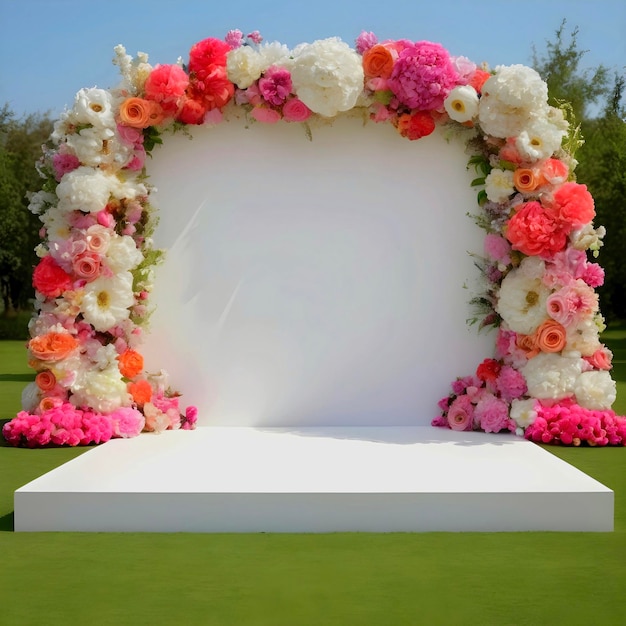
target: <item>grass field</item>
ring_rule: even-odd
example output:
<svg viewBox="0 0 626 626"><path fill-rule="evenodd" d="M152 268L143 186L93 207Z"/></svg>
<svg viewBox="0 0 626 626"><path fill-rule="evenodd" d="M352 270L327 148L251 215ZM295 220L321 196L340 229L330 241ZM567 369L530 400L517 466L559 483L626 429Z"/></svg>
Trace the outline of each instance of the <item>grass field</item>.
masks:
<svg viewBox="0 0 626 626"><path fill-rule="evenodd" d="M626 623L624 603L626 579L626 448L545 448L579 468L615 491L615 533L464 533L279 535L267 534L224 535L77 533L13 533L13 490L86 450L82 449L17 449L0 445L0 622L2 626L50 625L265 625L270 626L351 625L616 625ZM21 390L32 377L22 342L0 342L0 418L9 418L18 410ZM608 331L605 338L615 355L614 377L618 380L617 412L626 413L626 328Z"/></svg>

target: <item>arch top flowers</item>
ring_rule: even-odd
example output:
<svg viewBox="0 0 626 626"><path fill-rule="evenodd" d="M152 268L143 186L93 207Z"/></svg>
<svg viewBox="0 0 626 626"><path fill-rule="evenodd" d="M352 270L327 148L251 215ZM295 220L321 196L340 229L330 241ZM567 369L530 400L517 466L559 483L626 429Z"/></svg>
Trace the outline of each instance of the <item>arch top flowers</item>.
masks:
<svg viewBox="0 0 626 626"><path fill-rule="evenodd" d="M498 326L494 355L479 364L473 375L453 381L451 394L441 400L433 425L493 432L511 430L537 441L597 445L626 443L626 419L611 412L616 387L610 376L611 354L599 339L603 323L594 289L602 284L603 270L587 256L601 248L604 229L593 225L595 212L589 191L573 179L575 163L570 148L577 140L561 109L548 105L547 85L533 69L521 65L499 66L491 70L430 41L380 40L372 33L362 32L353 48L335 36L290 48L278 42L264 42L260 34L232 30L222 39L209 37L192 45L186 61L151 65L145 53L132 58L120 44L114 58L123 79L112 89L81 89L57 123L37 168L44 179L43 190L32 195L29 209L42 220L42 241L37 250L40 261L33 273L37 309L30 325L29 358L38 376L23 393L23 409L2 431L12 445L85 444L152 431L195 427L196 408L179 409L179 392L170 389L166 373L145 373L141 347L155 268L164 253L151 244L156 221L151 205L146 158L167 133L192 125L227 123L230 113L238 111L260 124L301 123L311 137L310 123L356 112L373 123L386 123L408 140L418 140L439 128L466 133L470 164L479 174L472 184L479 190L477 223L487 231L484 256L479 261L485 276L484 292L474 300L482 305L481 326Z"/></svg>

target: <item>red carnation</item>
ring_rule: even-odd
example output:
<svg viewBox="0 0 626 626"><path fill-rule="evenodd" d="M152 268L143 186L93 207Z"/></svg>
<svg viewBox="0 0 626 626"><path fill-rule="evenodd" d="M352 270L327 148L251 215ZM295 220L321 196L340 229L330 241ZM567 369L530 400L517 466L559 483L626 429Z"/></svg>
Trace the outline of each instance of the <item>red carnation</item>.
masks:
<svg viewBox="0 0 626 626"><path fill-rule="evenodd" d="M52 257L48 255L42 259L33 272L33 277L32 281L35 289L45 296L51 298L56 298L66 291L72 288L72 277L60 267Z"/></svg>
<svg viewBox="0 0 626 626"><path fill-rule="evenodd" d="M419 111L412 114L404 114L399 117L397 123L397 128L401 135L411 140L417 140L432 133L435 128L435 122L431 114L425 111Z"/></svg>
<svg viewBox="0 0 626 626"><path fill-rule="evenodd" d="M519 210L510 218L504 235L512 245L513 249L529 256L552 256L565 248L567 241L566 232L553 213L545 210L539 202L533 201L522 204Z"/></svg>

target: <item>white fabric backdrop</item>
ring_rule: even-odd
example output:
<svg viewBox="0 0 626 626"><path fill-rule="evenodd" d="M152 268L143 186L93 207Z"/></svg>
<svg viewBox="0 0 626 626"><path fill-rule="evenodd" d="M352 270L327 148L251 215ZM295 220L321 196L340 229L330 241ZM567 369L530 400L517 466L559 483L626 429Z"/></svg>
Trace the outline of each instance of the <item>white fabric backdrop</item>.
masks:
<svg viewBox="0 0 626 626"><path fill-rule="evenodd" d="M467 251L482 252L483 233L466 214L477 208L462 142L435 134L415 142L400 137L391 126L347 118L313 127L313 141L308 141L301 124L247 125L241 119L193 130L193 141L182 134L166 136L148 166L160 219L155 245L168 249L165 264L158 269L152 302L155 306L144 351L149 369L167 369L173 386L183 394L182 404L199 406L199 425L271 426L378 425L427 425L437 413L437 400L447 394L453 377L472 373L480 360L493 354L493 336L467 327L468 301L479 276Z"/></svg>

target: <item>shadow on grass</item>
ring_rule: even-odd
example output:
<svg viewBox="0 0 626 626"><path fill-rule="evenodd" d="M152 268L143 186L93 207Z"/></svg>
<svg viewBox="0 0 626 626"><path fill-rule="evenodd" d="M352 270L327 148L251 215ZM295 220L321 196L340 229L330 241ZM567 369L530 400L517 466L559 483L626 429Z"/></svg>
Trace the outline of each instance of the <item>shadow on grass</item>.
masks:
<svg viewBox="0 0 626 626"><path fill-rule="evenodd" d="M0 374L0 382L31 382L35 380L35 375L30 373L24 373L22 374Z"/></svg>
<svg viewBox="0 0 626 626"><path fill-rule="evenodd" d="M14 532L14 512L12 512L0 517L0 532Z"/></svg>

